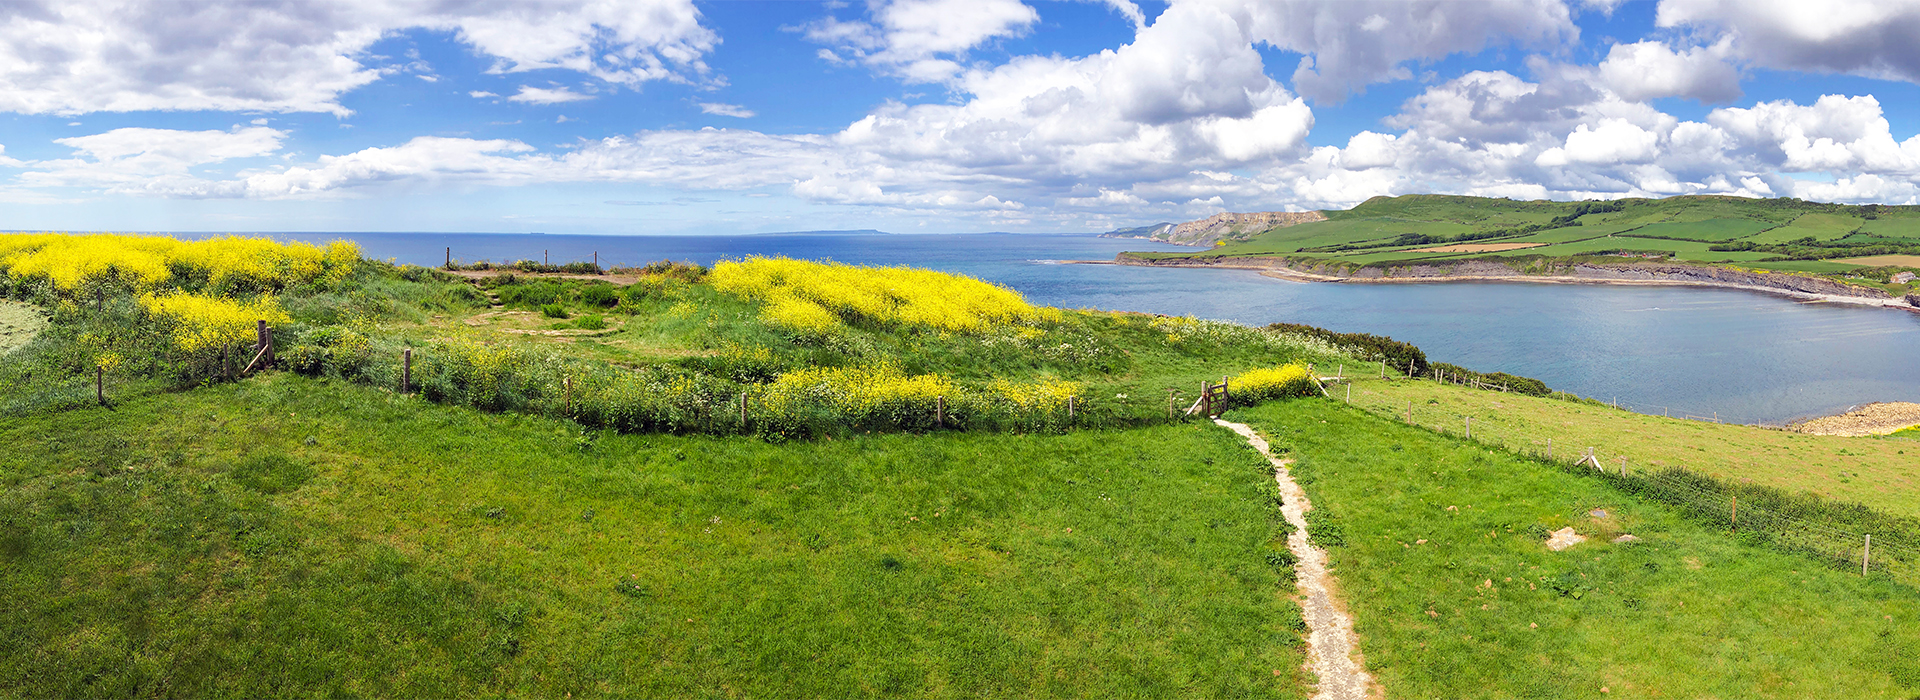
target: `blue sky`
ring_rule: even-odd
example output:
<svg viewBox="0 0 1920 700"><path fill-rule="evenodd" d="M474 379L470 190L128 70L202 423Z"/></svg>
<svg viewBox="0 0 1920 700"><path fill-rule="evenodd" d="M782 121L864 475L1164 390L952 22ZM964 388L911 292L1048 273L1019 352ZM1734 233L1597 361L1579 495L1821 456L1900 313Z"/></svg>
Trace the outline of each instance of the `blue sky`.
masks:
<svg viewBox="0 0 1920 700"><path fill-rule="evenodd" d="M1706 193L1913 204L1920 191L1920 2L1444 0L1398 1L873 0L869 3L516 0L453 7L427 0L146 4L72 0L0 9L0 227L16 229L234 231L538 231L580 233L719 233L854 228L908 232L1097 230L1234 211L1338 209L1377 195L1438 192L1562 200Z"/></svg>

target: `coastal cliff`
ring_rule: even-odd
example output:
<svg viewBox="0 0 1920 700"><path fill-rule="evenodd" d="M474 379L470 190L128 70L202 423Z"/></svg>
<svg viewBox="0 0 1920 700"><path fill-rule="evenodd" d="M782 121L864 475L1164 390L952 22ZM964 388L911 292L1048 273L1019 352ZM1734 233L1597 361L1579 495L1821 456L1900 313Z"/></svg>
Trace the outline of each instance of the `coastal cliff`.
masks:
<svg viewBox="0 0 1920 700"><path fill-rule="evenodd" d="M1340 282L1403 282L1461 280L1493 280L1688 284L1769 290L1804 296L1849 298L1889 305L1920 307L1920 294L1909 294L1903 300L1883 291L1819 277L1664 262L1516 259L1510 261L1470 260L1358 266L1350 263L1272 256L1219 256L1199 255L1170 258L1146 258L1123 252L1114 260L1118 264L1152 266L1258 269L1293 277Z"/></svg>
<svg viewBox="0 0 1920 700"><path fill-rule="evenodd" d="M1241 239L1272 229L1326 220L1327 216L1317 211L1303 212L1277 212L1221 213L1202 219L1176 224L1167 223L1117 230L1102 234L1103 237L1130 238L1142 238L1183 245L1208 246L1228 239Z"/></svg>

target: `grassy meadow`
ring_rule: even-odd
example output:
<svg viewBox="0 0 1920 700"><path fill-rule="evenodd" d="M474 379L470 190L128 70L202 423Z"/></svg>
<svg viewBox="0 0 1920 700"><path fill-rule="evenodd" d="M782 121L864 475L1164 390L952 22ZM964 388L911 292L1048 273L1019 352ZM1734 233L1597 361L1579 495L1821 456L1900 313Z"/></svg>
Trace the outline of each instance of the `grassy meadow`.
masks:
<svg viewBox="0 0 1920 700"><path fill-rule="evenodd" d="M1603 481L1325 400L1302 399L1233 411L1228 418L1250 423L1289 453L1319 515L1308 519L1315 539L1330 546L1332 568L1356 621L1361 649L1387 697L1751 697L1909 697L1920 692L1920 615L1914 590L1880 575L1867 577L1752 543L1675 513L1669 506L1628 495ZM1559 553L1543 546L1544 532L1570 526L1590 539ZM1613 544L1620 534L1633 534L1638 542Z"/></svg>
<svg viewBox="0 0 1920 700"><path fill-rule="evenodd" d="M986 696L1287 697L1302 696L1299 612L1292 602L1272 478L1234 436L1203 424L1049 434L889 434L784 444L728 437L584 433L569 421L441 406L345 382L283 374L0 423L0 565L0 687L18 696L532 695L973 697Z"/></svg>
<svg viewBox="0 0 1920 700"><path fill-rule="evenodd" d="M1892 514L1920 517L1920 443L1909 439L1810 435L1775 429L1642 414L1601 404L1481 390L1433 381L1363 380L1355 381L1351 404L1376 415L1401 421L1411 400L1415 424L1456 434L1463 433L1471 416L1474 439L1508 449L1545 452L1550 438L1559 457L1568 458L1592 446L1600 462L1616 469L1624 456L1630 468L1652 471L1677 468L1726 480L1760 484L1841 501L1865 504Z"/></svg>

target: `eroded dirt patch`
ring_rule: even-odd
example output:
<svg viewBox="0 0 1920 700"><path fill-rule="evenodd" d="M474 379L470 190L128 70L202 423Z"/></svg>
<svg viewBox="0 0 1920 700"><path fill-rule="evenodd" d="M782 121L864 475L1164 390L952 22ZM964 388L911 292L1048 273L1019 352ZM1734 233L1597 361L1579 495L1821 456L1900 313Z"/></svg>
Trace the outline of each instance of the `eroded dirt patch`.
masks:
<svg viewBox="0 0 1920 700"><path fill-rule="evenodd" d="M1890 434L1911 427L1920 426L1920 404L1907 402L1886 402L1870 404L1844 414L1800 422L1790 426L1794 431L1811 434L1855 437Z"/></svg>

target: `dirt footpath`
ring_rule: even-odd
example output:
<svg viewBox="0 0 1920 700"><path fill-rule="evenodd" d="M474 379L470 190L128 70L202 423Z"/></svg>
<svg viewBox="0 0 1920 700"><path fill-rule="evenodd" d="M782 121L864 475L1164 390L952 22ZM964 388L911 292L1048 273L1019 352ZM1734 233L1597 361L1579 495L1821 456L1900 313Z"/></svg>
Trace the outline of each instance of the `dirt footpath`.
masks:
<svg viewBox="0 0 1920 700"><path fill-rule="evenodd" d="M1920 426L1920 404L1904 402L1886 402L1870 404L1844 414L1799 422L1788 426L1794 431L1811 434L1855 437L1875 435L1886 435L1909 427Z"/></svg>
<svg viewBox="0 0 1920 700"><path fill-rule="evenodd" d="M1290 461L1274 458L1267 442L1246 425L1215 419L1215 423L1241 435L1275 467L1275 477L1282 495L1284 516L1293 529L1288 538L1288 547L1296 559L1295 570L1304 618L1310 629L1307 641L1308 665L1319 678L1314 700L1361 700L1382 695L1372 677L1364 669L1351 619L1337 593L1334 579L1327 570L1328 556L1325 551L1313 546L1308 535L1304 515L1312 506L1303 490L1291 477L1287 467Z"/></svg>

